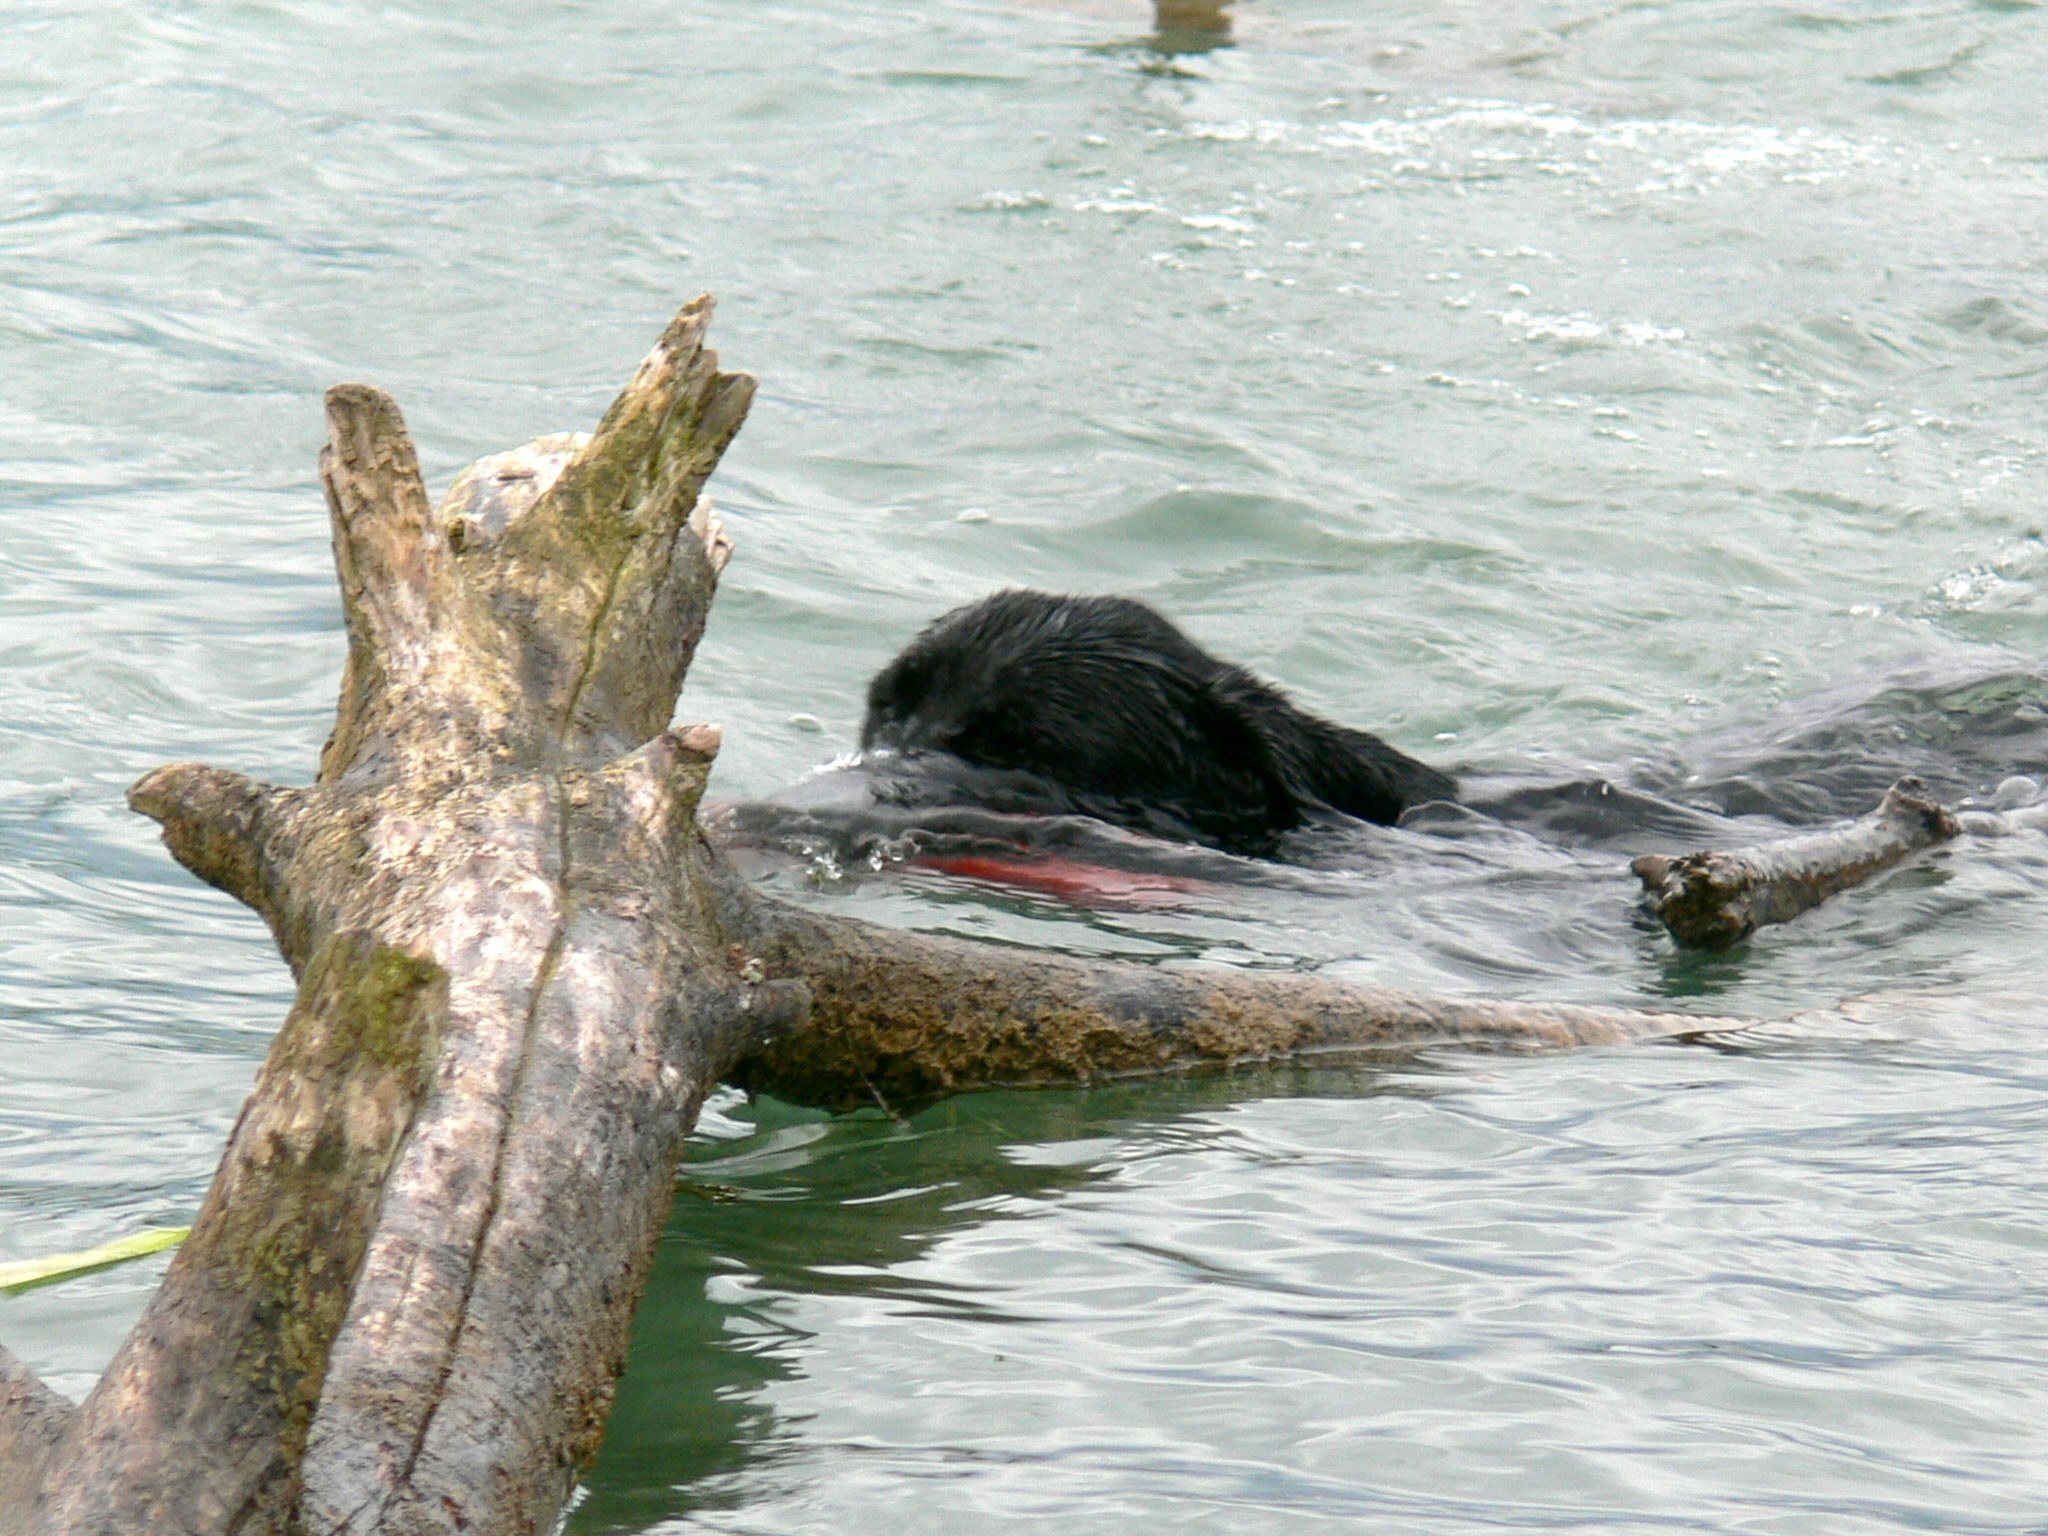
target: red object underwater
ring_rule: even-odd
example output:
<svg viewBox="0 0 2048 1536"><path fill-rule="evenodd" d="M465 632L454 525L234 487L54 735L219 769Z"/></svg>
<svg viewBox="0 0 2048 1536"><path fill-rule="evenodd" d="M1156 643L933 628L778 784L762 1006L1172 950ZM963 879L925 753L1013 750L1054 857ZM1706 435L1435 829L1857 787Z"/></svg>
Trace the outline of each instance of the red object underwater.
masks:
<svg viewBox="0 0 2048 1536"><path fill-rule="evenodd" d="M1047 856L1020 855L1014 859L989 855L919 856L913 860L914 866L954 876L1036 891L1078 904L1166 907L1187 905L1187 897L1204 895L1215 888L1207 882L1160 874L1139 873Z"/></svg>

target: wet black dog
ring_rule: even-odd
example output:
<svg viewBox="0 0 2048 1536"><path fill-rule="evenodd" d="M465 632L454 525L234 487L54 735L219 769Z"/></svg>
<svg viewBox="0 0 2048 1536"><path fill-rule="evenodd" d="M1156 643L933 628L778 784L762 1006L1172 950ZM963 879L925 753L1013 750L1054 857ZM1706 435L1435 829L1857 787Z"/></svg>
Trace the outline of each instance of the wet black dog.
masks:
<svg viewBox="0 0 2048 1536"><path fill-rule="evenodd" d="M872 679L859 754L764 799L723 808L724 836L841 865L1003 857L1017 851L1091 864L1241 881L1254 877L1244 864L1215 865L1212 849L1291 869L1354 870L1385 856L1385 841L1360 823L1390 824L1426 804L1407 824L1449 837L1530 833L1553 845L1634 853L1683 850L1755 838L1758 817L1796 828L1862 813L1902 774L1916 774L1945 798L1982 793L2013 773L2048 777L2048 678L2027 669L1987 675L1898 673L1874 691L1868 678L1804 704L1793 718L1695 743L1685 760L1637 760L1615 773L1592 767L1570 778L1497 772L1458 781L1367 734L1315 718L1249 672L1211 656L1155 611L1130 599L1006 591L944 614Z"/></svg>
<svg viewBox="0 0 2048 1536"><path fill-rule="evenodd" d="M1296 707L1277 688L1203 650L1157 612L1135 600L1007 590L949 612L932 623L873 679L860 743L871 770L882 770L877 797L892 803L981 803L993 810L1085 814L1129 829L1246 853L1265 852L1281 835L1328 811L1388 825L1414 804L1455 797L1455 781L1369 734L1327 722Z"/></svg>

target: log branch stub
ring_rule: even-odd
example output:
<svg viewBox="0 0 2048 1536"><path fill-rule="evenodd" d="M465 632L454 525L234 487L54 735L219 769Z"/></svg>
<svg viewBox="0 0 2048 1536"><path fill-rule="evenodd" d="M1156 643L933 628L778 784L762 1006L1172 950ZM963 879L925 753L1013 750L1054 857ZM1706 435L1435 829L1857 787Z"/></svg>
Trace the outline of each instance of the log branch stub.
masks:
<svg viewBox="0 0 2048 1536"><path fill-rule="evenodd" d="M131 787L126 798L130 808L160 824L165 845L179 863L203 880L265 915L275 909L279 853L271 842L281 823L275 811L293 794L240 774L195 763L176 763L151 771Z"/></svg>
<svg viewBox="0 0 2048 1536"><path fill-rule="evenodd" d="M165 1281L92 1393L64 1422L35 1495L0 1510L0 1534L89 1531L101 1536L171 1532L267 1536L287 1529L296 1500L301 1450L393 1157L432 1080L447 989L440 970L360 934L330 937L309 967L299 997L270 1051L190 1234L173 1257Z"/></svg>
<svg viewBox="0 0 2048 1536"><path fill-rule="evenodd" d="M594 432L526 515L511 522L501 540L501 610L509 615L554 611L548 630L574 633L581 645L552 675L526 675L528 698L561 737L564 758L571 762L614 757L643 743L666 725L704 625L730 544L701 489L745 417L756 386L749 375L719 373L717 355L702 344L714 307L708 295L685 304Z"/></svg>
<svg viewBox="0 0 2048 1536"><path fill-rule="evenodd" d="M1909 776L1892 785L1877 808L1862 818L1820 831L1733 850L1695 852L1681 856L1643 855L1629 866L1645 887L1644 902L1680 944L1719 950L1740 942L1761 926L1785 922L1902 861L1916 850L1955 838L1961 828L1955 815L1927 796L1923 783Z"/></svg>
<svg viewBox="0 0 2048 1536"><path fill-rule="evenodd" d="M323 751L319 779L332 780L351 767L380 722L381 706L395 685L394 674L414 676L426 665L421 649L430 636L435 578L444 576L429 525L428 501L415 450L396 401L370 384L342 384L326 392L329 441L318 462L330 513L333 548L349 643L334 729Z"/></svg>
<svg viewBox="0 0 2048 1536"><path fill-rule="evenodd" d="M614 784L626 799L632 819L658 837L680 848L688 837L722 738L719 726L700 723L663 732L638 750L606 766L600 773Z"/></svg>
<svg viewBox="0 0 2048 1536"><path fill-rule="evenodd" d="M321 478L329 499L340 579L355 612L372 626L367 636L387 648L424 634L432 626L433 614L427 608L443 549L430 538L429 503L415 451L398 404L385 392L368 384L352 383L330 387L325 398L329 440L320 457Z"/></svg>

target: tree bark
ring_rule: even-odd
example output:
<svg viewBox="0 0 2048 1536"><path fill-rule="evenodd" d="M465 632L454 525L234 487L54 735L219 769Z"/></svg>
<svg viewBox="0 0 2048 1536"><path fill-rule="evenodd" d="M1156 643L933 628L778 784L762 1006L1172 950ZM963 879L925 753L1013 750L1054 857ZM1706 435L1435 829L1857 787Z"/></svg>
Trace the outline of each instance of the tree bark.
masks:
<svg viewBox="0 0 2048 1536"><path fill-rule="evenodd" d="M326 941L309 966L298 1002L275 1042L190 1236L175 1254L163 1284L96 1387L48 1445L41 1486L17 1504L23 1531L276 1529L293 1506L304 1439L393 1153L432 1079L444 979L438 968L355 933L341 933Z"/></svg>
<svg viewBox="0 0 2048 1536"><path fill-rule="evenodd" d="M0 1345L0 1532L23 1530L27 1513L39 1493L53 1452L75 1413L74 1406L43 1385L11 1351Z"/></svg>
<svg viewBox="0 0 2048 1536"><path fill-rule="evenodd" d="M1434 1042L1545 1047L1734 1027L1740 1020L1421 998L1300 977L1094 964L875 929L756 899L698 827L696 809L718 740L715 727L666 728L730 546L700 489L744 415L753 386L702 346L710 303L686 305L592 435L556 436L480 461L431 509L396 405L366 385L331 390L323 466L349 642L334 730L310 788L280 788L191 763L156 770L130 792L179 862L261 914L301 985L185 1247L99 1386L74 1410L0 1350L0 1536L529 1534L549 1529L599 1440L684 1137L721 1076L812 1103L904 1105L963 1088L1062 1082Z"/></svg>
<svg viewBox="0 0 2048 1536"><path fill-rule="evenodd" d="M729 1081L792 1101L832 1109L878 1106L897 1114L943 1096L970 1090L1071 1085L1138 1075L1216 1070L1286 1059L1345 1060L1435 1044L1487 1049L1548 1049L1744 1028L1753 1021L1667 1012L1426 996L1291 972L1254 972L1211 966L1168 969L1121 962L1082 960L953 938L908 933L763 903L764 921L755 946L773 972L802 977L816 1001L807 1019L779 1032L735 1063Z"/></svg>

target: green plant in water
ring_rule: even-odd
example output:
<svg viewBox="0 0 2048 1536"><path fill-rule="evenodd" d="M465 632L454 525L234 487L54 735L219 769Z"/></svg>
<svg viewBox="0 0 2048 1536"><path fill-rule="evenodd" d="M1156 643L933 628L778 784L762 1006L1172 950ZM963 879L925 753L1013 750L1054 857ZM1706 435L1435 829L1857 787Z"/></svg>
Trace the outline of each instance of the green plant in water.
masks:
<svg viewBox="0 0 2048 1536"><path fill-rule="evenodd" d="M0 1293L13 1294L76 1277L152 1254L178 1244L190 1233L190 1227L150 1228L85 1250L0 1265Z"/></svg>

